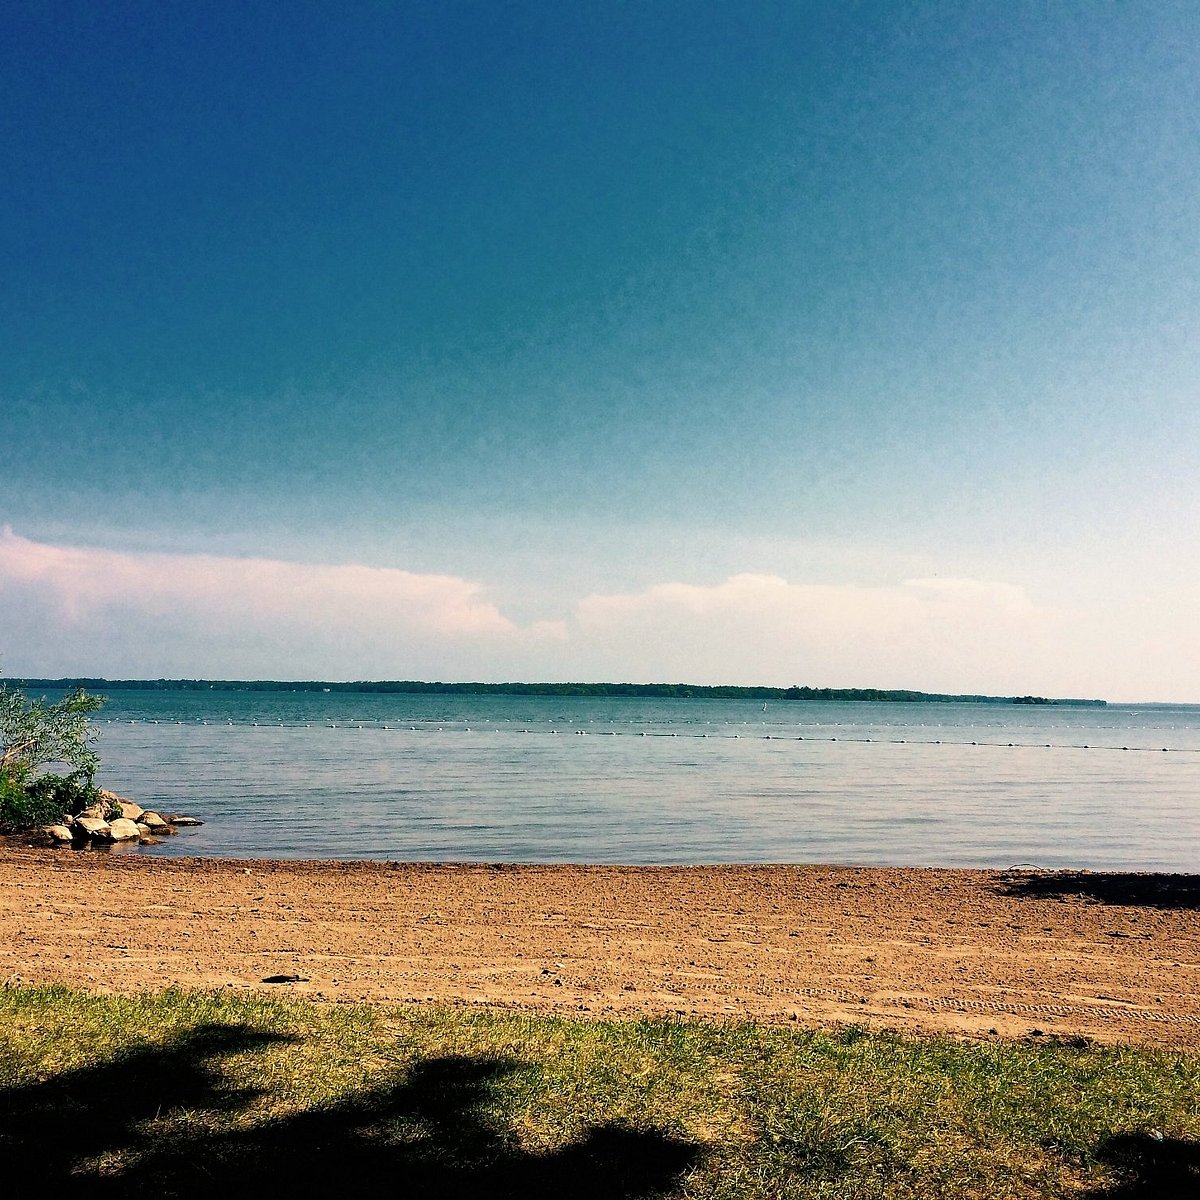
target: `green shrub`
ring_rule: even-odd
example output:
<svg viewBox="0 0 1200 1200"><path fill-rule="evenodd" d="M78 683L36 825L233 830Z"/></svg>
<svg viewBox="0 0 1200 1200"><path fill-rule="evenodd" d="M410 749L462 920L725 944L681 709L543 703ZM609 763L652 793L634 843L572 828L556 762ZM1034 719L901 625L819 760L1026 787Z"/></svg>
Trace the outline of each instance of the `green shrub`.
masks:
<svg viewBox="0 0 1200 1200"><path fill-rule="evenodd" d="M0 770L24 779L46 764L63 763L93 776L100 762L91 745L97 735L87 718L103 704L105 697L90 695L80 688L60 701L51 703L43 699L29 700L18 690L0 684Z"/></svg>
<svg viewBox="0 0 1200 1200"><path fill-rule="evenodd" d="M18 832L59 821L65 815L74 815L101 799L92 782L99 761L91 745L96 735L87 717L103 704L103 698L78 690L60 701L28 700L19 691L0 684L0 833ZM75 769L63 777L44 770L45 765L61 763Z"/></svg>
<svg viewBox="0 0 1200 1200"><path fill-rule="evenodd" d="M0 834L15 832L39 823L36 814L38 810L37 803L31 796L25 786L14 775L0 771Z"/></svg>
<svg viewBox="0 0 1200 1200"><path fill-rule="evenodd" d="M30 782L23 782L12 775L0 774L0 833L12 833L60 822L64 816L74 816L90 805L102 801L98 791L81 771L65 777L52 774L43 775Z"/></svg>

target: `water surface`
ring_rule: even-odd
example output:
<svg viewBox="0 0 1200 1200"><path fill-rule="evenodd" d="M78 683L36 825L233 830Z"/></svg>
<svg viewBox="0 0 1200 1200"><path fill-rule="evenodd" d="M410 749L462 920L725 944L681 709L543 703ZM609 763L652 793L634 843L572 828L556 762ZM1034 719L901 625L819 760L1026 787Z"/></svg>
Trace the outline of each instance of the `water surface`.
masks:
<svg viewBox="0 0 1200 1200"><path fill-rule="evenodd" d="M1005 867L1020 863L1112 869L1200 870L1200 707L1109 707L1104 709L973 704L778 702L585 697L433 696L387 694L115 691L99 721L103 783L151 808L193 812L209 823L141 854L624 863L802 862Z"/></svg>

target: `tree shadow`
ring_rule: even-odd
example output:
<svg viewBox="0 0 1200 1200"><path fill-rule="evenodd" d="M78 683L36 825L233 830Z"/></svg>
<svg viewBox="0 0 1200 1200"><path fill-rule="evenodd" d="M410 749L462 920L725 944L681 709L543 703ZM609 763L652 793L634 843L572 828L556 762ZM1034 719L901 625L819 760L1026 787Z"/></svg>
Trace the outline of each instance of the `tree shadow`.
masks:
<svg viewBox="0 0 1200 1200"><path fill-rule="evenodd" d="M1115 1186L1084 1194L1083 1200L1171 1200L1179 1198L1200 1196L1200 1143L1170 1138L1157 1138L1144 1135L1120 1135L1109 1139L1100 1150L1099 1158L1115 1169L1120 1181Z"/></svg>
<svg viewBox="0 0 1200 1200"><path fill-rule="evenodd" d="M1038 899L1076 897L1102 904L1177 909L1200 909L1200 875L1072 871L1056 871L1041 873L1008 873L1002 878L999 889L1002 895Z"/></svg>
<svg viewBox="0 0 1200 1200"><path fill-rule="evenodd" d="M494 1119L489 1104L494 1086L524 1064L509 1058L450 1056L422 1060L386 1084L300 1113L228 1128L228 1118L246 1114L263 1092L230 1088L220 1079L222 1057L296 1039L233 1025L211 1025L193 1030L165 1045L143 1046L106 1063L0 1091L0 1144L9 1196L221 1197L222 1192L268 1196L338 1194L371 1188L370 1194L409 1197L602 1197L628 1200L662 1194L699 1158L701 1146L654 1131L613 1123L590 1126L579 1139L553 1152L538 1155L522 1148L514 1131ZM153 1128L155 1119L173 1117L172 1132ZM177 1132L183 1116L187 1132Z"/></svg>

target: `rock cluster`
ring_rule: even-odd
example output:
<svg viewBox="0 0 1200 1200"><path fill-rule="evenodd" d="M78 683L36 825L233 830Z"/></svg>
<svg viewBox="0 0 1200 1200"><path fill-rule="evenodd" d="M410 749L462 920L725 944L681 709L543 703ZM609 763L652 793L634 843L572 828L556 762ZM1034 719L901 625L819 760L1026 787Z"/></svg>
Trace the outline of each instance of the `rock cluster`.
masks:
<svg viewBox="0 0 1200 1200"><path fill-rule="evenodd" d="M109 791L100 790L99 801L73 817L65 815L60 823L46 827L43 832L54 842L64 844L84 841L99 842L137 842L150 845L158 844L163 836L176 833L178 828L203 825L203 821L191 816L176 814L164 815L148 810Z"/></svg>

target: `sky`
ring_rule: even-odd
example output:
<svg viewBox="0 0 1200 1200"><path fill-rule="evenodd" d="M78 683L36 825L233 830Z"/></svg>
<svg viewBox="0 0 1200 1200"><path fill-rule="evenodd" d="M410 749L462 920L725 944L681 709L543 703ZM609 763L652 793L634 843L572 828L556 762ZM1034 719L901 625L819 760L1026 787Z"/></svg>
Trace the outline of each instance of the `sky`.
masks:
<svg viewBox="0 0 1200 1200"><path fill-rule="evenodd" d="M642 3L232 4L5 5L0 29L0 667L8 676L647 681L869 687L1200 703L1200 8L1191 3Z"/></svg>

